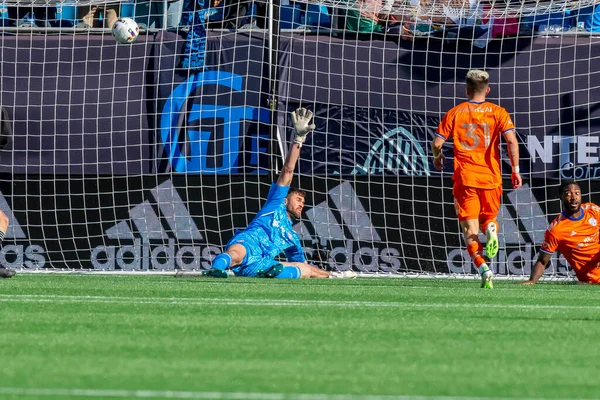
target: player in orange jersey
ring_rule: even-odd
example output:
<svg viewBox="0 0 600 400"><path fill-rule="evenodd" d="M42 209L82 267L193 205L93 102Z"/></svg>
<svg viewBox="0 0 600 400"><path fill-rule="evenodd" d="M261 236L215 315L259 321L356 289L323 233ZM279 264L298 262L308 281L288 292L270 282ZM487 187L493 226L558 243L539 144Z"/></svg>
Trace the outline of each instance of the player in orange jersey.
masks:
<svg viewBox="0 0 600 400"><path fill-rule="evenodd" d="M556 251L560 251L576 274L579 281L583 283L589 283L600 284L600 228L599 224L600 218L600 207L592 203L581 204L582 199L580 186L573 181L563 181L558 189L563 209L561 213L553 221L546 230L544 240L537 260L532 270L529 280L521 283L526 284L535 284L541 277L552 256Z"/></svg>
<svg viewBox="0 0 600 400"><path fill-rule="evenodd" d="M514 189L521 187L522 181L519 169L519 150L514 125L507 111L498 105L485 101L490 91L488 73L480 70L470 70L466 77L466 93L468 100L449 110L441 121L432 144L435 169L444 170L446 159L442 151L443 144L449 139L453 139L454 157L453 192L455 208L468 252L482 278L482 288L492 288L493 274L483 256L483 247L478 238L480 227L487 235L486 256L492 260L498 252L498 224L496 219L499 210L502 192L502 185L500 165L500 135L505 139L512 168L511 182Z"/></svg>

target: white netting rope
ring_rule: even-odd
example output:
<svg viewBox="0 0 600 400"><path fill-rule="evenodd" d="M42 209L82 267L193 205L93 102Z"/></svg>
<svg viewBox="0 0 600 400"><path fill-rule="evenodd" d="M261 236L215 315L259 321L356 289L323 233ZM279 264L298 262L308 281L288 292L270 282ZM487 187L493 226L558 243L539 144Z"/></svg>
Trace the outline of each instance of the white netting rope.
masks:
<svg viewBox="0 0 600 400"><path fill-rule="evenodd" d="M380 12L395 15L415 15L431 17L466 18L474 18L483 11L488 16L493 16L499 18L540 15L555 13L562 13L591 6L598 2L594 0L552 0L548 1L538 0L524 0L520 1L502 0L497 1L473 0L351 0L299 0L303 2L343 9L356 9L367 12Z"/></svg>
<svg viewBox="0 0 600 400"><path fill-rule="evenodd" d="M115 1L105 0L2 0L1 3L11 6L22 6L24 7L29 6L40 7L49 6L47 7L63 4L90 5L99 5L121 3L130 3L134 0L120 0Z"/></svg>

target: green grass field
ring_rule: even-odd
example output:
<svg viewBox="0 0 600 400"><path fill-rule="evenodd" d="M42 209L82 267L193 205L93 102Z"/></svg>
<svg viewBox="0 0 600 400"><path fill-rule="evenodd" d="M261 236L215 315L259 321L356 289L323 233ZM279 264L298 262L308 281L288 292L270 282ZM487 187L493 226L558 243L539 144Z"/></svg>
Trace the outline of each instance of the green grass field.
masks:
<svg viewBox="0 0 600 400"><path fill-rule="evenodd" d="M600 287L547 283L528 288L509 281L496 281L494 291L480 290L476 280L422 279L377 279L289 281L235 278L226 280L204 279L177 279L169 276L21 275L0 282L1 317L0 344L0 399L87 399L91 398L202 399L249 399L346 400L514 398L519 399L591 399L600 397Z"/></svg>

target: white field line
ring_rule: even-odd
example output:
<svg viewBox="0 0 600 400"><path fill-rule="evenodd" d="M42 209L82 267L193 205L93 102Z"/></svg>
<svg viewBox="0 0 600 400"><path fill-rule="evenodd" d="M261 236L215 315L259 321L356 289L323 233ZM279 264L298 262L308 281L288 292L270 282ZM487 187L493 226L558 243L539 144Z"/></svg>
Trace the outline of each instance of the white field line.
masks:
<svg viewBox="0 0 600 400"><path fill-rule="evenodd" d="M100 275L123 276L150 276L152 275L175 276L177 271L169 270L136 271L116 270L94 270L52 269L48 268L38 269L29 269L24 268L15 270L21 274L44 275ZM358 272L358 276L364 278L376 278L383 279L387 278L396 279L421 279L444 280L481 280L479 274L471 274L467 273L463 274L431 273L372 273ZM539 282L576 282L577 280L573 274L569 276L542 276ZM514 275L495 275L494 280L524 281L528 279L530 275ZM197 273L201 270L190 270L189 273Z"/></svg>
<svg viewBox="0 0 600 400"><path fill-rule="evenodd" d="M41 295L0 294L0 302L33 303L82 303L105 304L125 304L140 305L147 304L158 305L201 306L255 306L264 307L268 306L277 307L329 307L352 308L433 308L488 309L492 308L505 309L556 310L600 310L600 305L562 305L526 304L522 305L514 304L488 304L466 303L436 303L402 302L349 301L339 300L301 300L279 299L246 299L224 298L170 298L148 297L89 296Z"/></svg>
<svg viewBox="0 0 600 400"><path fill-rule="evenodd" d="M187 399L212 399L235 400L362 400L576 400L576 399L523 398L483 397L453 396L384 395L324 394L278 393L232 392L209 392L175 391L133 390L73 389L16 388L6 387L0 387L0 395L25 396L52 396L62 398L75 397L130 398Z"/></svg>
<svg viewBox="0 0 600 400"><path fill-rule="evenodd" d="M175 276L173 271L104 271L52 270L24 270L17 270L18 274L29 275L54 275L105 276L128 278L132 276ZM468 281L473 280L479 283L481 278L477 275L450 275L444 274L419 276L411 275L389 274L391 275L358 273L359 278L377 278L383 282L387 279L395 280L400 279L407 280L416 279L434 281L444 281L453 280ZM526 281L529 276L518 276L514 275L508 276L494 275L494 281L514 281L516 287L512 288L506 286L494 289L498 291L523 291L515 282ZM408 286L379 284L375 287L389 287L402 288L403 290L416 289L456 290L456 287L445 287L434 285L414 285ZM203 285L218 285L227 284L226 280L210 278L184 277L176 279L179 283L182 279L188 282L194 280ZM234 285L263 286L275 286L272 279L263 279L247 278L248 281L236 280ZM543 292L580 292L577 285L573 285L568 288L559 288L548 286L544 286ZM578 281L572 277L546 278L542 277L540 283L559 282L572 284ZM294 284L293 280L279 280L277 284ZM313 281L309 286L332 286ZM474 285L473 290L479 289L479 285Z"/></svg>
<svg viewBox="0 0 600 400"><path fill-rule="evenodd" d="M600 291L592 292L596 287L600 288L600 285L568 285L564 288L560 288L547 285L538 285L529 287L532 291L536 290L540 293L553 292L561 292L584 293L587 295L596 294L600 297ZM475 285L469 288L463 287L446 287L434 285L412 285L408 286L398 285L390 285L382 284L374 285L371 287L384 288L395 288L399 290L413 290L429 289L453 291L462 290L466 289L480 291L480 286L481 278L479 277ZM262 278L257 278L257 281L245 282L235 281L235 285L262 286L266 286L275 287L268 278L263 284ZM513 287L502 286L498 288L494 288L495 292L517 291L522 293L528 289L516 283ZM213 285L211 286L226 284L224 280L217 279L210 279L202 280L201 285ZM322 287L326 286L331 287L331 285L319 283L312 281L310 287L318 286ZM590 288L592 291L583 292L580 288ZM286 284L295 284L292 280L286 282ZM345 286L345 288L355 287L356 285L349 286ZM279 284L284 284L284 282L276 282ZM351 282L359 282L356 279ZM535 286L540 289L534 289Z"/></svg>

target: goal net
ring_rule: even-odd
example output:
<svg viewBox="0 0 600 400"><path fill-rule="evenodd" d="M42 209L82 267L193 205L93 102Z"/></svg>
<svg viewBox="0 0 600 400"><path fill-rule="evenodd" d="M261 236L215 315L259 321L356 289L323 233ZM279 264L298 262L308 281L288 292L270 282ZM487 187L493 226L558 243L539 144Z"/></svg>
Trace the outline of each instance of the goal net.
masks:
<svg viewBox="0 0 600 400"><path fill-rule="evenodd" d="M0 47L0 209L11 219L0 253L0 265L31 271L165 271L205 269L238 229L244 229L264 202L271 183L276 179L293 134L289 112L301 106L314 111L316 128L303 147L292 185L308 191L303 217L294 224L311 263L333 271L350 269L367 274L419 276L470 276L474 271L462 241L453 207L451 169L442 173L433 168L430 144L443 113L465 99L464 80L467 71L476 68L490 72L491 92L488 99L506 108L517 126L524 184L520 190L510 190L508 157L502 144L504 191L499 217L501 251L491 267L499 277L528 277L548 224L560 210L556 187L562 178L578 179L587 201L600 192L600 125L600 44L594 33L593 1L395 1L248 2L224 1L111 3L116 15L135 19L142 29L133 44L117 44L109 31L110 2L9 1L2 3ZM563 258L555 257L545 276L549 279L573 276ZM451 165L451 148L444 149Z"/></svg>

